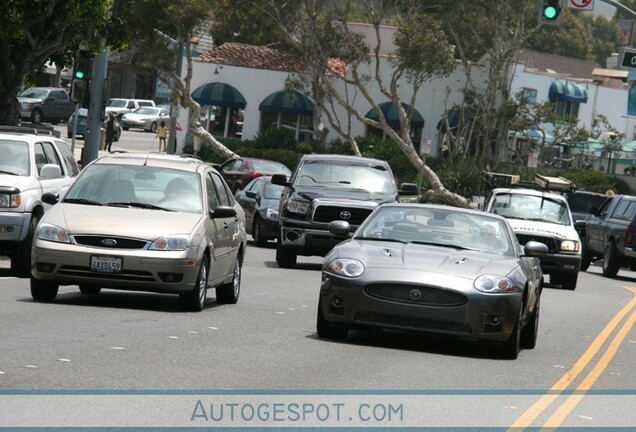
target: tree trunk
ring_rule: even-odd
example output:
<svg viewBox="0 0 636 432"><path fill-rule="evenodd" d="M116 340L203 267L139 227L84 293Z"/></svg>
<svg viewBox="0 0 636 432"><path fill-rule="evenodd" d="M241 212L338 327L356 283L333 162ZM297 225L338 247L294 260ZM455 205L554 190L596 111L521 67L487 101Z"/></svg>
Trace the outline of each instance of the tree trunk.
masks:
<svg viewBox="0 0 636 432"><path fill-rule="evenodd" d="M6 125L13 126L18 124L19 118L19 105L15 95L17 91L9 89L0 93L0 125Z"/></svg>

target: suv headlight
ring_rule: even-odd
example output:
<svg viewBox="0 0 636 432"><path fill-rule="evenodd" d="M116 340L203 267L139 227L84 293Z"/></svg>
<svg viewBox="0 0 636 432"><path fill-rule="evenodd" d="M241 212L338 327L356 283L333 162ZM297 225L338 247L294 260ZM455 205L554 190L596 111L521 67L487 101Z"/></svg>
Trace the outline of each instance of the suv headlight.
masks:
<svg viewBox="0 0 636 432"><path fill-rule="evenodd" d="M172 236L165 236L158 238L150 245L149 250L174 251L181 251L186 249L188 244L188 235L174 235Z"/></svg>
<svg viewBox="0 0 636 432"><path fill-rule="evenodd" d="M276 220L278 219L278 213L279 215L278 209L271 208L267 208L266 211L266 217L267 219Z"/></svg>
<svg viewBox="0 0 636 432"><path fill-rule="evenodd" d="M563 251L574 252L578 252L580 247L580 243L577 241L570 240L566 240L561 242L560 249Z"/></svg>
<svg viewBox="0 0 636 432"><path fill-rule="evenodd" d="M29 102L22 102L21 105L21 109L24 110L29 110L31 108L32 104Z"/></svg>
<svg viewBox="0 0 636 432"><path fill-rule="evenodd" d="M20 206L21 202L21 195L19 194L0 194L0 208L16 208Z"/></svg>
<svg viewBox="0 0 636 432"><path fill-rule="evenodd" d="M70 243L69 234L62 228L51 224L43 223L38 227L37 237L38 239L56 242L63 243Z"/></svg>
<svg viewBox="0 0 636 432"><path fill-rule="evenodd" d="M302 201L293 199L287 202L287 211L291 213L304 214L306 214L308 210L309 206L309 202L307 201Z"/></svg>

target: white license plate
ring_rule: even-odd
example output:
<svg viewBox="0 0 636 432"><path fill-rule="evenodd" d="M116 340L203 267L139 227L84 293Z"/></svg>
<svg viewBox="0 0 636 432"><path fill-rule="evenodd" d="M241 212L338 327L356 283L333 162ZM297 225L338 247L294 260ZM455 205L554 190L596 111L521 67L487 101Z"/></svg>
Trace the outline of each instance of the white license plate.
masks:
<svg viewBox="0 0 636 432"><path fill-rule="evenodd" d="M122 259L115 257L95 256L91 256L91 271L103 273L120 273L122 269Z"/></svg>

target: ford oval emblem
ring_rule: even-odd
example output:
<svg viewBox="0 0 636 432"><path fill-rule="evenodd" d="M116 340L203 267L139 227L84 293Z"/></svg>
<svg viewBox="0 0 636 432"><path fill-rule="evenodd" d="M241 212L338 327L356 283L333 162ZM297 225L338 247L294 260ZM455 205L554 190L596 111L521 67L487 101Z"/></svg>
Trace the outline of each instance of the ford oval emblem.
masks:
<svg viewBox="0 0 636 432"><path fill-rule="evenodd" d="M114 239L103 239L101 242L104 246L111 247L115 246L117 245L117 241Z"/></svg>
<svg viewBox="0 0 636 432"><path fill-rule="evenodd" d="M350 219L352 215L351 212L347 211L341 211L340 213L340 217L342 220L346 220Z"/></svg>

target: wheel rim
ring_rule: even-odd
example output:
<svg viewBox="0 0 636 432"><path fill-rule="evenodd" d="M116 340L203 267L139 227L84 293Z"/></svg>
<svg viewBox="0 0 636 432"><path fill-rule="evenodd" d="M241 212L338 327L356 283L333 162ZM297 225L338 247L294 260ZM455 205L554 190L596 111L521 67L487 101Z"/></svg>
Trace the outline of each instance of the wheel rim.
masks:
<svg viewBox="0 0 636 432"><path fill-rule="evenodd" d="M205 303L206 292L207 278L207 269L205 265L202 265L200 273L198 289L198 298L200 306L203 307Z"/></svg>
<svg viewBox="0 0 636 432"><path fill-rule="evenodd" d="M239 292L240 290L240 284L241 268L240 264L239 257L237 257L234 268L233 285L233 293L235 298L238 297Z"/></svg>
<svg viewBox="0 0 636 432"><path fill-rule="evenodd" d="M609 263L610 255L610 250L611 246L608 245L605 249L603 259L603 268L604 270L608 270L609 266L608 261Z"/></svg>

